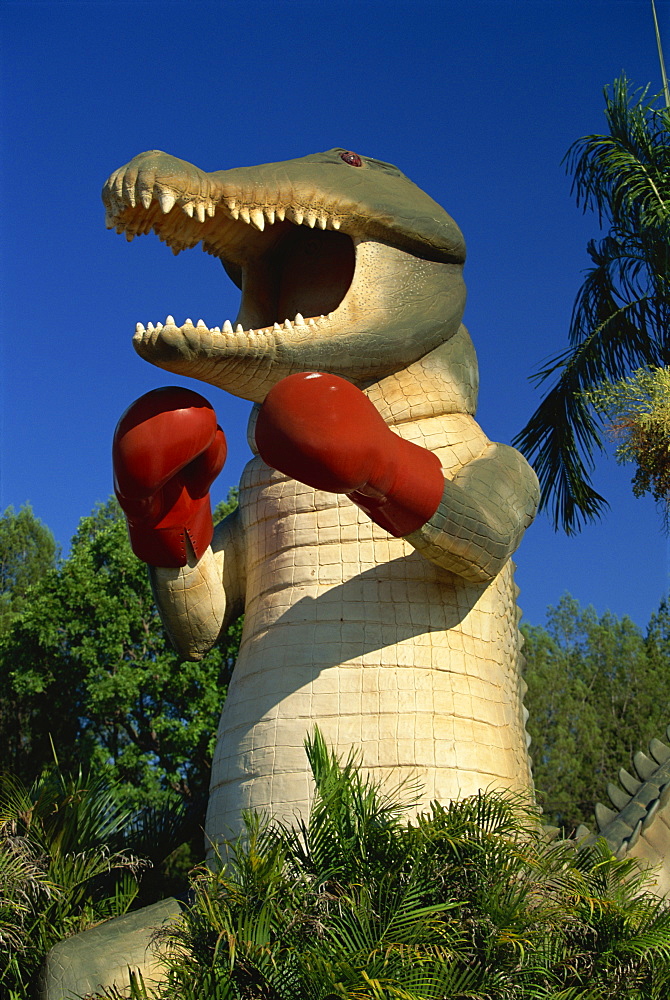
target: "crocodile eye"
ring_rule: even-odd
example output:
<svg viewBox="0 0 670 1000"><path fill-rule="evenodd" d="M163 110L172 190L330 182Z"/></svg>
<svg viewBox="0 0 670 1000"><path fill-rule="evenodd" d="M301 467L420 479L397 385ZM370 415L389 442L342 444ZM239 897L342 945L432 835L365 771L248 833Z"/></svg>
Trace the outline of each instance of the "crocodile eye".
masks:
<svg viewBox="0 0 670 1000"><path fill-rule="evenodd" d="M344 151L339 154L342 160L350 165L358 167L362 166L362 161L360 156L354 152L350 151Z"/></svg>

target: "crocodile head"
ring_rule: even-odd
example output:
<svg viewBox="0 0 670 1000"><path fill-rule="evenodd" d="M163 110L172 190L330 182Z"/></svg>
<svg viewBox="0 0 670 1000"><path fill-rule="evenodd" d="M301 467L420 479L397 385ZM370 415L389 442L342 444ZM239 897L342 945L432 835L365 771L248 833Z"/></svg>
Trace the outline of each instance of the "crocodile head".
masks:
<svg viewBox="0 0 670 1000"><path fill-rule="evenodd" d="M466 298L462 274L465 250L462 233L447 213L393 165L338 149L292 160L210 173L160 151L144 152L110 176L103 190L108 226L130 239L152 230L177 253L200 243L207 253L220 258L229 276L242 290L237 319L209 328L201 321L177 326L171 316L162 324L138 324L133 345L142 357L161 368L208 382L246 399L261 403L274 383L296 371L329 371L364 387L405 368L450 339L458 330Z"/></svg>

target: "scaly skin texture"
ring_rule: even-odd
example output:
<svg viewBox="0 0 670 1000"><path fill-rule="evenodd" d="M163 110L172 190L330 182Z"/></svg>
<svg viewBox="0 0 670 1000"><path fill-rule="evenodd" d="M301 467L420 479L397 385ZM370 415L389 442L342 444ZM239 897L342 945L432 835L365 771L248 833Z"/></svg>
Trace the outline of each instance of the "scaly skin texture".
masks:
<svg viewBox="0 0 670 1000"><path fill-rule="evenodd" d="M659 897L670 897L670 746L655 737L648 745L648 755L638 750L633 757L633 775L621 767L618 773L618 783L608 782L607 793L614 810L598 802L595 806L597 836L604 837L612 851L620 858L627 856L634 857L653 872L652 888ZM577 838L590 842L596 837L583 825L577 831ZM670 740L670 725L664 734Z"/></svg>
<svg viewBox="0 0 670 1000"><path fill-rule="evenodd" d="M200 657L235 613L245 609L245 627L238 662L223 712L214 762L207 831L212 844L239 832L243 808L263 808L285 818L306 812L311 790L301 741L315 723L338 752L359 745L366 765L380 777L421 779L425 802L469 793L493 785L531 790L524 724L515 595L510 558L536 510L537 479L517 451L490 443L473 419L477 392L476 356L462 324L464 242L456 225L441 208L394 167L366 157L354 166L339 149L283 163L208 173L156 150L139 156L111 176L103 192L110 224L130 236L152 228L177 251L202 241L243 289L239 316L221 329L191 322L138 329L134 343L139 355L160 367L213 384L260 404L277 381L302 370L341 375L365 391L394 432L437 454L445 475L443 499L432 519L404 539L393 539L343 496L312 490L253 459L242 478L239 511L217 530L209 553L180 570L151 568L152 584L165 626L183 656Z"/></svg>
<svg viewBox="0 0 670 1000"><path fill-rule="evenodd" d="M73 1000L102 992L116 986L122 988L129 986L128 967L141 970L145 985L149 987L164 980L160 934L169 925L178 921L182 908L176 899L168 899L108 921L64 940L52 948L39 980L38 995L49 1000Z"/></svg>
<svg viewBox="0 0 670 1000"><path fill-rule="evenodd" d="M198 659L214 643L231 618L244 610L245 623L238 661L223 709L214 760L206 834L212 845L239 832L243 808L265 809L287 820L306 813L311 791L302 740L316 724L337 753L359 747L365 767L394 785L404 778L420 780L423 805L495 786L533 792L524 717L516 595L511 558L539 502L536 476L512 448L491 443L474 419L478 385L475 352L462 322L464 241L453 219L394 166L336 149L295 160L209 174L157 150L142 154L112 175L103 192L110 226L130 237L153 230L177 252L201 242L243 290L238 318L220 328L193 322L138 325L133 346L142 357L161 368L207 382L260 405L276 382L299 371L340 375L365 392L393 432L437 454L445 476L443 498L431 520L405 538L393 538L343 495L321 492L290 479L254 457L242 476L239 509L218 526L210 549L180 569L151 567L152 585L165 627L182 656Z"/></svg>
<svg viewBox="0 0 670 1000"><path fill-rule="evenodd" d="M418 778L423 786L422 805L433 799L445 801L493 785L529 790L530 777L524 729L514 585L509 553L491 552L486 533L469 540L477 566L468 580L440 567L453 561L452 540L441 533L441 510L433 520L435 561L410 546L413 539L393 539L342 496L316 491L269 469L258 457L249 463L242 480L238 525L247 577L245 629L234 676L224 705L214 760L207 825L211 840L238 833L243 808L266 809L286 819L305 813L311 790L301 742L312 725L318 724L327 740L340 754L359 746L366 766L391 784L404 778ZM452 414L393 423L395 431L424 446L429 443L454 481L471 461L495 461L495 451L470 416ZM174 636L186 649L192 632L188 624L174 621ZM221 539L215 535L214 551L228 553ZM170 604L160 602L166 620L170 614Z"/></svg>
<svg viewBox="0 0 670 1000"><path fill-rule="evenodd" d="M390 537L345 496L315 491L271 469L256 456L242 476L239 509L217 527L211 547L180 569L152 568L152 584L166 629L184 657L202 657L232 617L246 612L240 654L220 722L206 832L212 844L239 831L242 808L265 808L287 819L306 810L311 790L301 741L316 723L338 752L360 747L366 767L383 779L419 778L424 800L445 800L493 785L532 791L525 729L512 555L534 514L538 498L537 480L518 452L490 442L474 420L478 385L475 353L461 319L466 296L461 273L466 249L453 219L394 167L366 157L354 158L337 149L296 160L210 174L157 150L141 154L110 177L103 191L108 224L129 237L154 230L176 253L201 242L243 290L238 318L220 328L193 322L138 325L133 346L148 362L260 403L279 380L300 371L327 372L345 377L365 392L393 432L437 454L445 475L443 499L430 521L404 539ZM152 951L156 928L179 912L177 901L167 901L59 944L47 958L41 982L41 1000L59 1000L99 984L128 990L127 966L160 978ZM655 864L667 857L669 844L670 748L652 740L649 757L636 755L637 778L620 771L621 787L609 787L615 811L597 806L599 830L618 854L630 853ZM670 889L669 873L663 868L656 879L659 895ZM253 444L254 410L248 434Z"/></svg>

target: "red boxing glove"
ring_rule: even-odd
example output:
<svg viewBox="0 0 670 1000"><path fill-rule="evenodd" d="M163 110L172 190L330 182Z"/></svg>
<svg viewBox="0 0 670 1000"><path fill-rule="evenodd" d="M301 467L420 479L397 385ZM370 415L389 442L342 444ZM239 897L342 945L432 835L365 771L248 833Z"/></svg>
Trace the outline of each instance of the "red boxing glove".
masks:
<svg viewBox="0 0 670 1000"><path fill-rule="evenodd" d="M356 387L338 376L316 373L300 373L285 378L271 389L259 413L255 434L260 455L268 465L316 489L345 494L375 522L396 537L408 535L422 526L436 511L444 490L444 479L439 458L427 449L401 438L391 430L370 400Z"/></svg>
<svg viewBox="0 0 670 1000"><path fill-rule="evenodd" d="M186 535L196 555L199 559L212 540L213 526L208 489L223 467L226 456L225 435L217 425L215 411L204 397L188 389L177 387L166 387L151 391L138 399L123 414L115 431L113 445L114 486L116 495L126 515L132 548L138 557L151 565L176 568L187 564Z"/></svg>

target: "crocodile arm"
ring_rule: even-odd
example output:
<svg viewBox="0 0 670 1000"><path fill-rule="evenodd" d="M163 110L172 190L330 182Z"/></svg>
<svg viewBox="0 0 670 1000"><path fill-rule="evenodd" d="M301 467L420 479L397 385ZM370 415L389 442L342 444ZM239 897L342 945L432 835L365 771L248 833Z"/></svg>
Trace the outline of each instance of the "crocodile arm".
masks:
<svg viewBox="0 0 670 1000"><path fill-rule="evenodd" d="M191 549L187 565L179 568L148 567L154 595L164 627L177 651L186 660L200 660L216 642L223 629L243 611L245 591L244 563L240 553L239 507L216 526L211 545L198 561Z"/></svg>
<svg viewBox="0 0 670 1000"><path fill-rule="evenodd" d="M450 480L446 481L441 501L435 514L419 529L406 537L407 541L429 561L474 583L488 583L497 575L518 546L526 529L533 519L539 500L539 487L537 478L525 459L513 448L500 444L490 444L482 456L470 462Z"/></svg>

